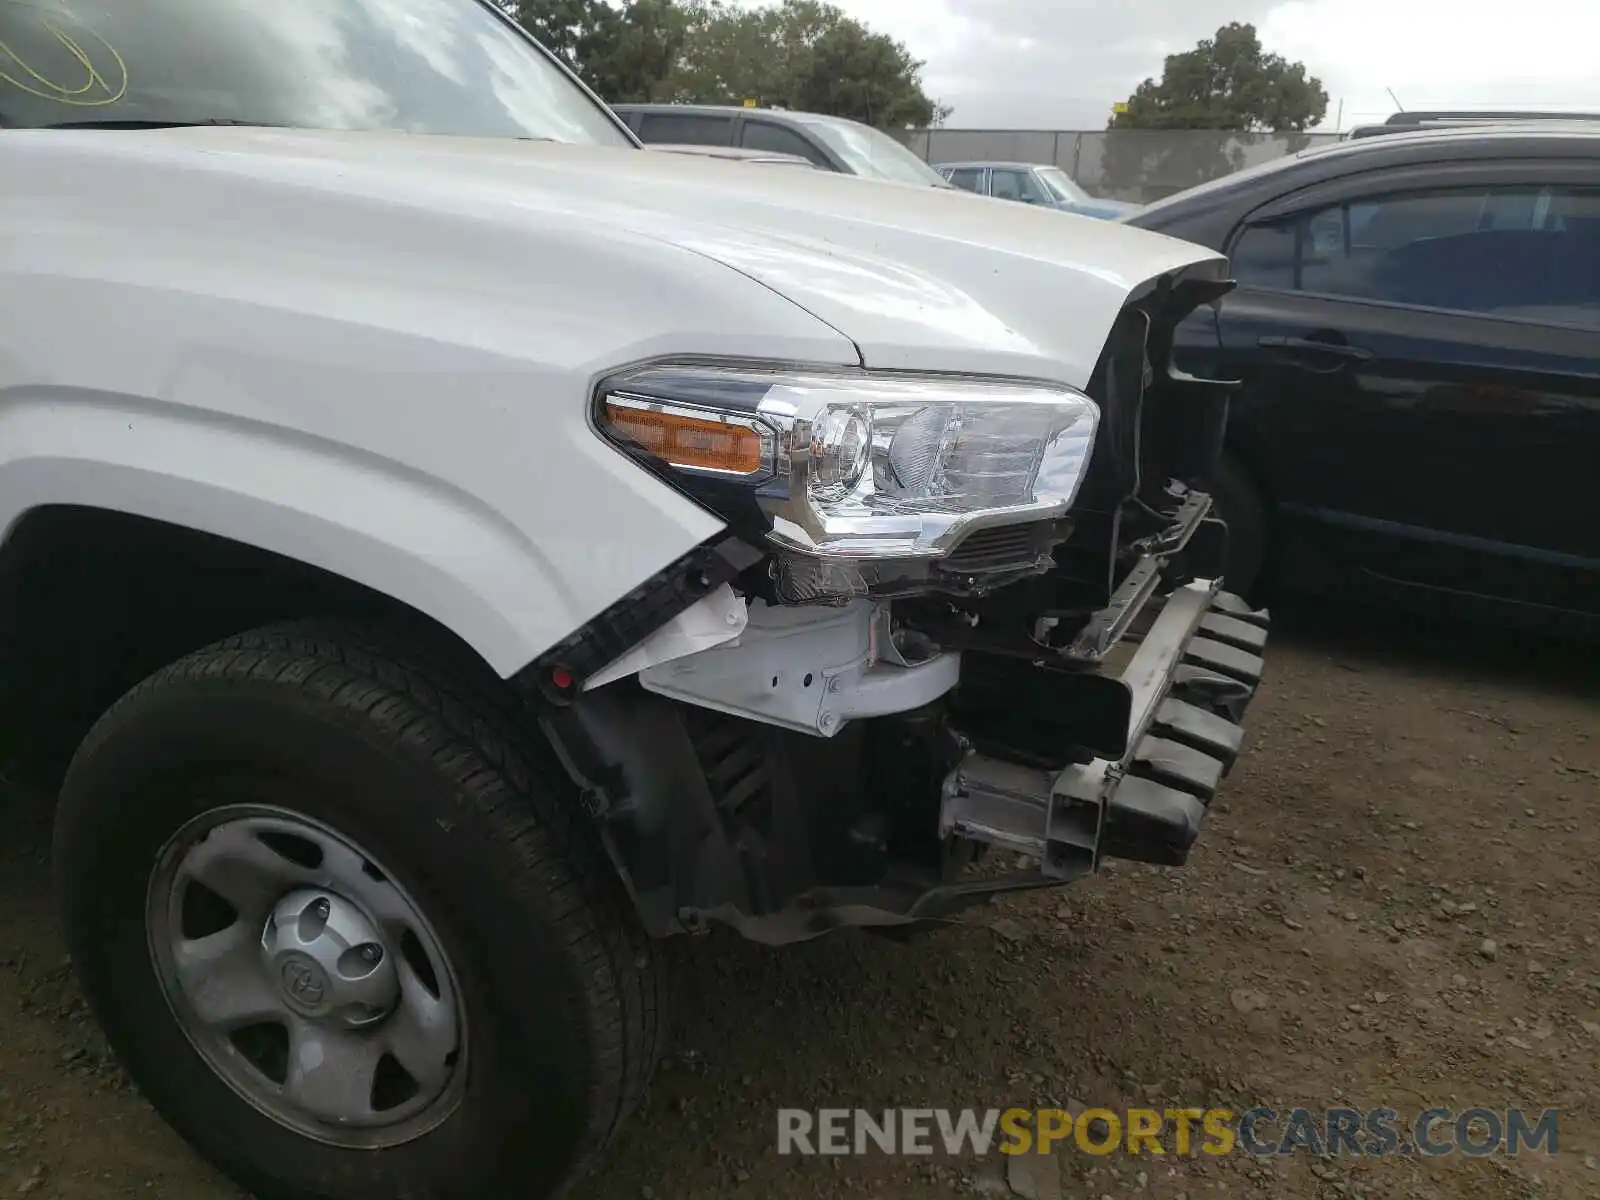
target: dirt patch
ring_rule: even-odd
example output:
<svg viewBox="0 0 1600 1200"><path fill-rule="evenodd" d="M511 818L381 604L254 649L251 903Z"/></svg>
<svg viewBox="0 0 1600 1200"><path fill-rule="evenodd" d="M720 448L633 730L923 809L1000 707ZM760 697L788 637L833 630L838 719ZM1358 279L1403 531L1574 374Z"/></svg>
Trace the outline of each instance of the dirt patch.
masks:
<svg viewBox="0 0 1600 1200"><path fill-rule="evenodd" d="M968 1194L1094 1197L1511 1200L1600 1195L1600 700L1600 666L1592 655L1496 643L1473 631L1431 631L1390 618L1357 624L1301 615L1275 634L1268 683L1251 715L1251 742L1188 868L1174 872L1120 866L1083 885L1003 902L906 944L849 932L785 951L765 951L716 934L693 945L678 1037L647 1108L580 1200L710 1197L927 1197ZM1030 1183L997 1155L984 1159L788 1158L775 1154L777 1108L1254 1106L1277 1109L1390 1106L1407 1121L1427 1107L1560 1108L1560 1154L1476 1159L1093 1156L1068 1148ZM164 1127L111 1064L72 987L44 890L48 817L40 805L10 801L0 859L0 1196L209 1200L238 1197Z"/></svg>

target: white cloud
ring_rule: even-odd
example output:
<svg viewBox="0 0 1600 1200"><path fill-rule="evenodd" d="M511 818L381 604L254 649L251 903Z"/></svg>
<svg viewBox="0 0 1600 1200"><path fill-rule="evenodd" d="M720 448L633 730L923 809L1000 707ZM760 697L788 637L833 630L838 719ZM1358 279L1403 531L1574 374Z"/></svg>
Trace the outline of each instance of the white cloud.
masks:
<svg viewBox="0 0 1600 1200"><path fill-rule="evenodd" d="M1600 109L1600 78L1595 47L1600 38L1600 9L1590 0L1453 0L1447 5L1434 0L1296 0L1274 9L1259 25L1264 42L1287 57L1301 59L1321 71L1334 103L1344 98L1346 124L1379 119L1395 110L1386 90L1390 88L1407 108Z"/></svg>
<svg viewBox="0 0 1600 1200"><path fill-rule="evenodd" d="M898 38L927 63L923 80L931 94L954 106L953 127L1103 128L1113 102L1123 98L1146 76L1159 76L1164 55L1185 50L1229 20L1255 21L1268 49L1305 62L1330 91L1330 124L1342 98L1344 124L1377 120L1394 110L1385 90L1391 88L1408 107L1600 108L1600 79L1595 47L1600 44L1600 6L1589 0L1289 0L953 0L833 0L852 15Z"/></svg>

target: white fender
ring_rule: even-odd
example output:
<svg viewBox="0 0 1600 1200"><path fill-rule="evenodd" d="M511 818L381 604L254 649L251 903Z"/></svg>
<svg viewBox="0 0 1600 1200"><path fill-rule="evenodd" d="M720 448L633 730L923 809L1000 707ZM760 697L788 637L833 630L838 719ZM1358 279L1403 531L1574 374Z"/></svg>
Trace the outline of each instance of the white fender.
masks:
<svg viewBox="0 0 1600 1200"><path fill-rule="evenodd" d="M589 400L601 374L660 353L782 357L841 365L860 362L850 341L762 285L700 254L593 220L578 207L527 214L501 196L457 196L442 175L439 197L385 193L382 175L329 188L326 168L308 178L291 157L261 170L140 133L7 131L0 145L0 529L42 504L91 505L175 523L320 566L411 606L451 629L502 675L509 675L724 526L720 520L632 463L590 428Z"/></svg>

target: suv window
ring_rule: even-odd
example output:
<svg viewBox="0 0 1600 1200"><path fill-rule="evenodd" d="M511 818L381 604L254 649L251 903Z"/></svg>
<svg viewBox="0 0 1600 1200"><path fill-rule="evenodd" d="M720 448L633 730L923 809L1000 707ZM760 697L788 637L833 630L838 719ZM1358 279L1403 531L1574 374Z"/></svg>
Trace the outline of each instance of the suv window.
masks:
<svg viewBox="0 0 1600 1200"><path fill-rule="evenodd" d="M1035 179L1030 171L995 168L991 174L991 195L998 198L1036 204L1050 204L1051 200L1042 185Z"/></svg>
<svg viewBox="0 0 1600 1200"><path fill-rule="evenodd" d="M802 156L818 166L831 168L832 164L805 138L791 130L772 122L746 118L741 137L743 147L762 151L784 153Z"/></svg>
<svg viewBox="0 0 1600 1200"><path fill-rule="evenodd" d="M641 141L662 144L728 146L731 142L732 120L730 116L707 114L644 112L640 116L637 132Z"/></svg>
<svg viewBox="0 0 1600 1200"><path fill-rule="evenodd" d="M1437 189L1386 195L1338 204L1245 228L1231 252L1232 274L1243 285L1554 322L1600 329L1600 189L1522 186L1516 187Z"/></svg>
<svg viewBox="0 0 1600 1200"><path fill-rule="evenodd" d="M977 192L981 191L982 175L982 168L963 167L951 169L944 173L949 182L953 185L970 191Z"/></svg>

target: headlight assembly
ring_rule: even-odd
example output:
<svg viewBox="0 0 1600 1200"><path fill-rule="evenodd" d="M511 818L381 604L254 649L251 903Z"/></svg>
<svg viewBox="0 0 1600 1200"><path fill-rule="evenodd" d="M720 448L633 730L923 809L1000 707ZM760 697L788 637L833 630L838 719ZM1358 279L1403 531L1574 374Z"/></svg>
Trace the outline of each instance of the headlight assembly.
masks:
<svg viewBox="0 0 1600 1200"><path fill-rule="evenodd" d="M713 503L746 507L752 500L768 525L765 534L779 550L814 560L819 569L868 568L894 560L940 560L976 529L1058 519L1069 510L1085 474L1100 413L1091 399L1068 388L1033 383L862 372L814 373L693 365L657 365L604 380L597 397L596 423L603 434L626 450L652 457Z"/></svg>

